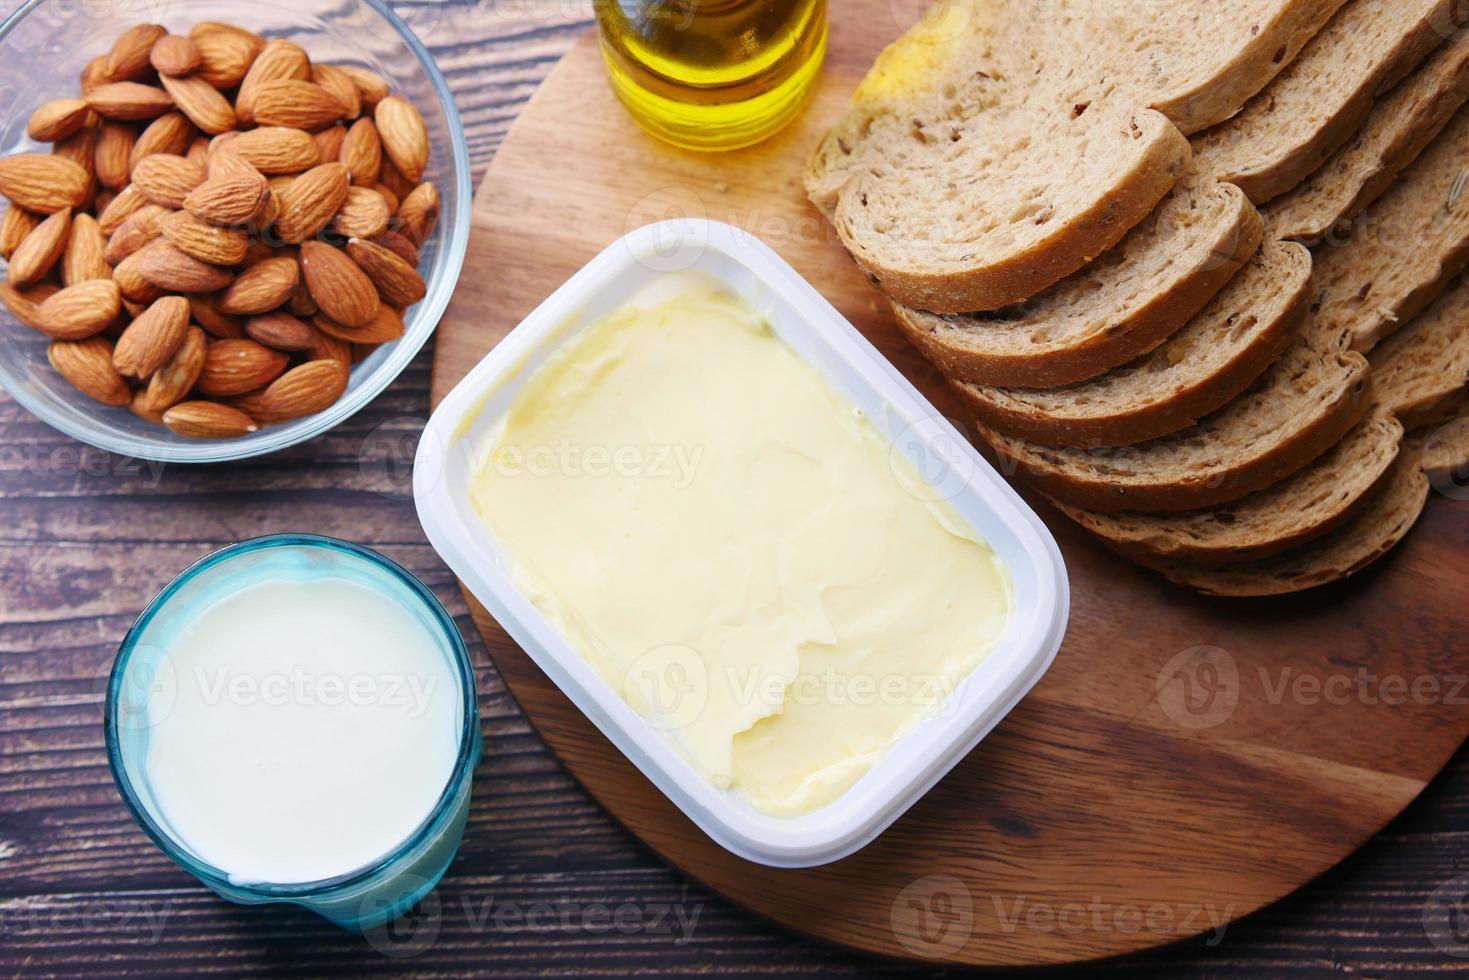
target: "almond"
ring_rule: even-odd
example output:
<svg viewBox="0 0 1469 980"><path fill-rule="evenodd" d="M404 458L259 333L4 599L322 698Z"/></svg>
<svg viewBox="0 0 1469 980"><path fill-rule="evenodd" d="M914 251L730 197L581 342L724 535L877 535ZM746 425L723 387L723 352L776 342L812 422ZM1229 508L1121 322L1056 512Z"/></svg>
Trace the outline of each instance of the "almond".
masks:
<svg viewBox="0 0 1469 980"><path fill-rule="evenodd" d="M114 81L135 81L146 76L150 68L150 52L156 42L167 35L166 29L157 24L140 24L129 29L119 36L110 50L104 65L104 70L108 78Z"/></svg>
<svg viewBox="0 0 1469 980"><path fill-rule="evenodd" d="M139 379L148 379L170 359L182 343L189 328L190 308L187 300L180 296L165 296L154 302L126 327L118 340L113 353L113 367L122 375Z"/></svg>
<svg viewBox="0 0 1469 980"><path fill-rule="evenodd" d="M240 86L236 101L236 110L242 123L255 121L254 112L255 93L263 83L278 80L310 81L311 67L309 57L301 47L287 40L275 40L268 43L255 60Z"/></svg>
<svg viewBox="0 0 1469 980"><path fill-rule="evenodd" d="M159 229L164 236L184 253L209 264L223 266L237 265L244 260L250 244L250 237L242 231L209 224L186 211L175 211L160 219Z"/></svg>
<svg viewBox="0 0 1469 980"><path fill-rule="evenodd" d="M294 291L302 273L295 258L280 256L266 259L246 268L229 288L218 298L217 305L220 311L227 314L251 316L274 310L286 303Z"/></svg>
<svg viewBox="0 0 1469 980"><path fill-rule="evenodd" d="M104 235L111 235L131 216L149 204L148 200L135 187L129 186L121 190L107 206L98 213L99 228Z"/></svg>
<svg viewBox="0 0 1469 980"><path fill-rule="evenodd" d="M418 186L403 176L390 158L384 157L379 177L378 184L387 189L401 202Z"/></svg>
<svg viewBox="0 0 1469 980"><path fill-rule="evenodd" d="M85 168L73 161L56 155L34 154L19 154L0 158L0 193L25 210L41 214L51 214L64 209L79 207L87 200L91 176Z"/></svg>
<svg viewBox="0 0 1469 980"><path fill-rule="evenodd" d="M378 237L375 242L401 258L412 267L417 268L420 258L418 247L414 243L402 229L402 220L395 217L390 222L389 230Z"/></svg>
<svg viewBox="0 0 1469 980"><path fill-rule="evenodd" d="M361 113L361 94L350 76L333 65L327 64L312 65L311 80L334 96L346 108L344 119L356 119Z"/></svg>
<svg viewBox="0 0 1469 980"><path fill-rule="evenodd" d="M97 279L62 288L39 304L36 315L38 329L57 339L66 340L77 340L100 333L115 320L121 310L121 295L117 284L112 280Z"/></svg>
<svg viewBox="0 0 1469 980"><path fill-rule="evenodd" d="M51 155L70 161L82 167L86 174L86 189L79 210L94 210L96 206L96 198L101 189L95 177L94 167L94 153L99 128L89 126L54 144Z"/></svg>
<svg viewBox="0 0 1469 980"><path fill-rule="evenodd" d="M41 221L39 217L17 206L13 205L7 208L3 220L0 220L0 257L9 260L22 241Z"/></svg>
<svg viewBox="0 0 1469 980"><path fill-rule="evenodd" d="M337 321L328 316L320 314L313 318L313 323L322 333L352 343L379 344L399 339L404 333L404 324L400 314L388 305L380 305L378 311L367 323L360 327L351 327Z"/></svg>
<svg viewBox="0 0 1469 980"><path fill-rule="evenodd" d="M286 354L272 350L252 340L240 339L236 340L220 340L210 344L206 352L205 364L197 383L199 392L212 396L238 395L267 385L284 371L289 360Z"/></svg>
<svg viewBox="0 0 1469 980"><path fill-rule="evenodd" d="M357 88L363 105L370 107L374 107L389 94L389 87L381 77L369 69L351 65L339 65L335 66L353 81Z"/></svg>
<svg viewBox="0 0 1469 980"><path fill-rule="evenodd" d="M39 307L45 300L59 291L57 287L49 283L43 283L29 289L21 290L6 282L0 282L0 300L17 320L24 325L34 330L41 330L39 315Z"/></svg>
<svg viewBox="0 0 1469 980"><path fill-rule="evenodd" d="M242 177L256 180L263 179L263 175L256 167L237 152L235 146L238 140L230 140L226 142L211 146L208 156L208 178L215 179Z"/></svg>
<svg viewBox="0 0 1469 980"><path fill-rule="evenodd" d="M308 361L331 360L335 361L345 369L349 369L352 365L352 352L350 342L326 334L317 329L317 342L307 353Z"/></svg>
<svg viewBox="0 0 1469 980"><path fill-rule="evenodd" d="M377 182L382 162L382 147L375 124L371 119L364 117L356 121L348 131L340 149L338 159L348 169L353 185L372 186Z"/></svg>
<svg viewBox="0 0 1469 980"><path fill-rule="evenodd" d="M82 213L74 216L71 223L68 241L61 261L61 274L63 283L68 286L94 279L110 279L112 270L105 258L107 239L102 235L95 218L88 214Z"/></svg>
<svg viewBox="0 0 1469 980"><path fill-rule="evenodd" d="M346 168L339 163L327 163L308 170L293 181L280 196L280 214L275 223L276 233L282 241L291 244L301 243L317 234L331 222L347 198L350 186Z"/></svg>
<svg viewBox="0 0 1469 980"><path fill-rule="evenodd" d="M58 373L80 391L95 400L108 405L119 406L128 404L131 398L131 390L125 380L116 372L111 363L112 345L106 338L93 337L74 341L58 340L49 345L47 354L49 362Z"/></svg>
<svg viewBox="0 0 1469 980"><path fill-rule="evenodd" d="M374 190L362 187L351 187L346 200L331 224L332 230L343 237L373 238L387 230L391 216L384 198Z"/></svg>
<svg viewBox="0 0 1469 980"><path fill-rule="evenodd" d="M285 175L298 174L315 166L320 162L318 147L310 134L302 130L285 127L261 127L241 134L228 142L228 148L265 175Z"/></svg>
<svg viewBox="0 0 1469 980"><path fill-rule="evenodd" d="M124 81L105 84L92 89L85 97L88 105L106 119L132 121L153 118L173 108L173 100L164 89L135 82Z"/></svg>
<svg viewBox="0 0 1469 980"><path fill-rule="evenodd" d="M250 318L244 330L250 338L268 347L285 352L297 352L311 350L317 342L315 329L301 320L281 310Z"/></svg>
<svg viewBox="0 0 1469 980"><path fill-rule="evenodd" d="M430 150L428 133L423 118L413 104L400 96L389 96L378 103L374 113L377 128L386 154L407 180L416 183L421 179L428 160Z"/></svg>
<svg viewBox="0 0 1469 980"><path fill-rule="evenodd" d="M380 184L373 184L372 189L385 199L391 214L396 214L401 202L399 198L388 188Z"/></svg>
<svg viewBox="0 0 1469 980"><path fill-rule="evenodd" d="M311 132L325 128L345 117L348 108L328 91L315 83L291 79L277 79L263 82L254 89L252 109L254 120L261 125L278 125L301 129Z"/></svg>
<svg viewBox="0 0 1469 980"><path fill-rule="evenodd" d="M302 271L312 298L327 317L349 328L364 327L377 315L381 304L377 292L370 279L345 253L321 242L309 241L302 243L300 253Z"/></svg>
<svg viewBox="0 0 1469 980"><path fill-rule="evenodd" d="M145 157L154 154L184 155L198 133L182 111L170 111L160 116L148 125L138 137L131 150L129 161L129 172Z"/></svg>
<svg viewBox="0 0 1469 980"><path fill-rule="evenodd" d="M94 168L99 182L105 187L115 190L121 190L130 180L130 160L136 139L133 128L126 123L116 122L103 122L94 150Z"/></svg>
<svg viewBox="0 0 1469 980"><path fill-rule="evenodd" d="M226 89L238 86L265 45L265 41L258 35L232 25L215 22L204 22L194 26L188 35L200 52L201 65L195 74L216 88Z"/></svg>
<svg viewBox="0 0 1469 980"><path fill-rule="evenodd" d="M224 226L238 226L253 221L269 205L271 194L269 187L262 176L240 175L208 179L187 196L184 202L184 208L209 223Z"/></svg>
<svg viewBox="0 0 1469 980"><path fill-rule="evenodd" d="M384 302L396 307L406 308L420 301L426 293L426 284L416 269L392 251L376 243L354 238L347 243L346 249L349 255L367 274L374 284Z"/></svg>
<svg viewBox="0 0 1469 980"><path fill-rule="evenodd" d="M276 257L278 251L261 237L252 240L242 263L247 268Z"/></svg>
<svg viewBox="0 0 1469 980"><path fill-rule="evenodd" d="M80 76L80 88L84 97L92 90L101 85L115 80L108 76L106 68L108 56L104 54L93 59L85 66Z"/></svg>
<svg viewBox="0 0 1469 980"><path fill-rule="evenodd" d="M181 208L192 191L205 182L206 172L183 156L171 154L152 154L139 160L132 173L132 183L150 202L172 209Z"/></svg>
<svg viewBox="0 0 1469 980"><path fill-rule="evenodd" d="M258 399L257 416L261 422L272 423L311 415L324 410L336 402L345 391L349 380L349 368L334 359L320 359L307 362L289 370L271 383Z"/></svg>
<svg viewBox="0 0 1469 980"><path fill-rule="evenodd" d="M341 147L348 131L343 125L336 125L320 131L313 134L313 138L317 144L320 161L329 162L339 158Z"/></svg>
<svg viewBox="0 0 1469 980"><path fill-rule="evenodd" d="M64 209L43 220L22 240L9 261L8 276L10 282L18 288L24 288L35 284L45 277L60 259L68 243L72 212L68 209Z"/></svg>
<svg viewBox="0 0 1469 980"><path fill-rule="evenodd" d="M104 259L110 266L116 266L161 235L161 220L172 212L158 205L147 203L123 222L111 235L104 251Z"/></svg>
<svg viewBox="0 0 1469 980"><path fill-rule="evenodd" d="M430 182L424 182L414 189L402 202L396 216L401 219L403 232L411 239L416 246L421 247L432 231L439 213L439 197L435 185Z"/></svg>
<svg viewBox="0 0 1469 980"><path fill-rule="evenodd" d="M134 390L128 409L137 417L157 425L163 425L162 411L154 410L146 388L141 388Z"/></svg>
<svg viewBox="0 0 1469 980"><path fill-rule="evenodd" d="M298 283L286 305L290 313L298 317L311 317L319 312L319 307L311 296L303 277Z"/></svg>
<svg viewBox="0 0 1469 980"><path fill-rule="evenodd" d="M163 296L165 291L144 276L141 269L141 261L142 249L128 256L113 268L113 280L117 285L124 299L133 303L148 304Z"/></svg>
<svg viewBox="0 0 1469 980"><path fill-rule="evenodd" d="M259 425L247 415L237 409L214 402L198 400L176 404L162 413L163 423L177 434L192 438L215 439L234 438L258 431Z"/></svg>
<svg viewBox="0 0 1469 980"><path fill-rule="evenodd" d="M233 282L234 276L229 270L205 263L181 251L169 241L157 240L146 246L128 260L137 259L139 273L147 280L165 291L174 292L211 292L225 288Z"/></svg>
<svg viewBox="0 0 1469 980"><path fill-rule="evenodd" d="M222 94L203 79L192 77L173 77L165 75L160 77L163 87L178 107L196 127L206 133L214 135L233 130L237 124L235 111Z"/></svg>
<svg viewBox="0 0 1469 980"><path fill-rule="evenodd" d="M203 167L208 171L210 140L200 135L191 142L185 154L187 159L199 166Z"/></svg>
<svg viewBox="0 0 1469 980"><path fill-rule="evenodd" d="M196 43L191 38L175 35L169 35L156 40L150 52L150 64L161 76L185 77L199 69L202 63L202 55Z"/></svg>
<svg viewBox="0 0 1469 980"><path fill-rule="evenodd" d="M243 326L239 318L226 314L218 309L216 297L206 294L194 294L187 297L189 302L193 319L214 337L225 339L237 339L244 336Z"/></svg>
<svg viewBox="0 0 1469 980"><path fill-rule="evenodd" d="M30 117L27 126L27 134L31 139L42 142L56 142L73 134L83 126L91 109L84 100L77 98L58 98L42 104Z"/></svg>
<svg viewBox="0 0 1469 980"><path fill-rule="evenodd" d="M170 359L152 373L146 388L142 393L148 411L160 413L182 400L195 385L203 369L208 341L206 335L199 327L187 326L183 339Z"/></svg>

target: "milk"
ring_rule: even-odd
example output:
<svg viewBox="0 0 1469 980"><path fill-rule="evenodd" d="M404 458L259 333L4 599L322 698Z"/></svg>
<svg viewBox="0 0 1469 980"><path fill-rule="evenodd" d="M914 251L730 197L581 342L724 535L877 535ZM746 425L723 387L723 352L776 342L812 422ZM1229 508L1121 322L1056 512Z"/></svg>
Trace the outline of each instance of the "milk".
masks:
<svg viewBox="0 0 1469 980"><path fill-rule="evenodd" d="M453 665L423 619L373 588L345 578L257 581L223 595L202 609L169 643L146 708L148 737L143 767L154 801L169 830L190 851L237 883L300 883L337 876L375 863L412 836L444 795L454 771L464 707Z"/></svg>

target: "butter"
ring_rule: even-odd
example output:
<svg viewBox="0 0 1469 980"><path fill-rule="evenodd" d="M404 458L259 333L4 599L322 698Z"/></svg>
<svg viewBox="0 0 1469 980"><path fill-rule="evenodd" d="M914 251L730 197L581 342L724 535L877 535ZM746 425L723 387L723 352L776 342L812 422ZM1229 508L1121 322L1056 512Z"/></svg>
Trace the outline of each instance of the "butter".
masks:
<svg viewBox="0 0 1469 980"><path fill-rule="evenodd" d="M994 552L945 506L867 420L743 303L702 280L674 276L587 327L536 370L473 460L470 493L479 517L509 558L517 584L572 647L642 716L669 733L693 766L716 786L735 789L762 813L796 817L844 794L914 723L942 708L957 685L984 659L1005 629L1013 598L1009 574Z"/></svg>

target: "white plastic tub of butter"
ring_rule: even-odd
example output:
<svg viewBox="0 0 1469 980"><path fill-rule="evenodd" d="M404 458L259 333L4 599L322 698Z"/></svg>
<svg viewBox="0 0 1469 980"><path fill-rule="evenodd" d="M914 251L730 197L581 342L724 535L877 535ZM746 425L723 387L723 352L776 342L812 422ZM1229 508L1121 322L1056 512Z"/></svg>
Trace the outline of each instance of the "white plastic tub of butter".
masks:
<svg viewBox="0 0 1469 980"><path fill-rule="evenodd" d="M1042 676L1060 645L1068 613L1067 576L1047 529L952 426L832 307L761 241L728 225L684 219L640 228L611 245L529 315L444 399L422 437L413 478L419 515L431 543L481 603L604 734L706 833L733 853L764 864L797 867L833 862L870 842L980 741Z"/></svg>

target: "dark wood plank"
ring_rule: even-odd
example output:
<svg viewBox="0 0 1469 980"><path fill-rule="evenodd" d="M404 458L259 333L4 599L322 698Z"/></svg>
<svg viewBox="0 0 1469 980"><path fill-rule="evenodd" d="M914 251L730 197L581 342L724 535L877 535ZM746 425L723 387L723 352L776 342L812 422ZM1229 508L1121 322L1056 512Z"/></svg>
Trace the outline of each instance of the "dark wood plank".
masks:
<svg viewBox="0 0 1469 980"><path fill-rule="evenodd" d="M558 976L607 974L769 976L915 976L929 973L807 941L716 899L652 857L578 788L532 732L485 657L451 577L423 542L409 501L404 453L394 454L381 435L412 441L428 412L430 347L384 396L334 433L266 460L219 468L169 467L156 476L55 434L0 394L0 976L113 973L143 976L260 973ZM440 938L417 956L394 957L290 908L242 909L217 900L163 859L130 823L111 785L103 756L97 683L126 627L156 586L201 553L240 537L286 529L338 534L384 549L429 580L475 648L486 744L464 849L440 890ZM1462 975L1465 960L1445 955L1423 930L1423 909L1437 886L1469 871L1469 756L1462 752L1417 804L1343 867L1285 901L1231 928L1216 948L1195 942L1087 972L1120 977L1318 977L1332 975ZM482 171L525 99L586 22L582 2L422 3L401 5L412 21L433 20L424 37L450 78L466 118L477 171ZM672 904L699 915L689 942L650 921ZM601 909L625 907L633 929L605 929ZM516 916L545 908L558 913L533 925Z"/></svg>

